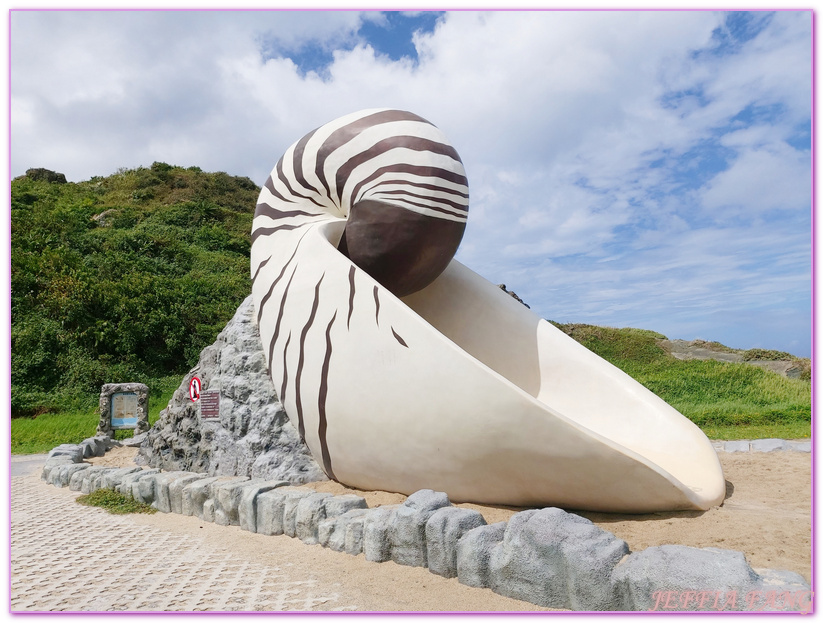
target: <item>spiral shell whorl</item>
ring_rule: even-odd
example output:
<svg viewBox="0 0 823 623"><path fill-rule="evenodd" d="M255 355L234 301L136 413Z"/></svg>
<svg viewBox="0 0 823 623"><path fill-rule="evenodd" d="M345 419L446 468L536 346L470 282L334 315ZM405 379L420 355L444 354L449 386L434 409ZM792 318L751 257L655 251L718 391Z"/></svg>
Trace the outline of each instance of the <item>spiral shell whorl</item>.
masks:
<svg viewBox="0 0 823 623"><path fill-rule="evenodd" d="M261 191L252 232L252 275L256 274L254 248L258 239L330 220L347 220L338 249L358 266L399 297L423 289L442 272L454 256L464 231L468 212L468 185L461 160L440 130L425 120L409 112L381 109L360 111L333 121L309 133L289 148L274 168Z"/></svg>

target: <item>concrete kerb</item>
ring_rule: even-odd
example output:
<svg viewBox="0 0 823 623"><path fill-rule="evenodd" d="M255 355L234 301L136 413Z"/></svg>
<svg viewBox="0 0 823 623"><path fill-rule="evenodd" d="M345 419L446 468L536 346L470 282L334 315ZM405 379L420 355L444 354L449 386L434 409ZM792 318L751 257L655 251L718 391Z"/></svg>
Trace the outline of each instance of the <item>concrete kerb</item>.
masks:
<svg viewBox="0 0 823 623"><path fill-rule="evenodd" d="M810 611L811 589L800 575L786 571L751 569L740 551L665 545L630 554L627 544L584 518L556 508L534 509L518 512L507 521L487 526L478 512L452 506L446 494L424 489L413 494L402 504L367 509L365 499L352 495L332 495L278 481L251 480L245 477L209 477L201 473L93 466L81 462L89 445L58 449L47 459L42 478L51 485L89 492L102 488L116 489L165 512L184 514L262 534L285 535L352 555L364 553L366 560L427 567L432 573L454 578L469 586L490 588L497 593L540 605L575 610L723 610ZM787 451L793 442L750 443L746 451Z"/></svg>

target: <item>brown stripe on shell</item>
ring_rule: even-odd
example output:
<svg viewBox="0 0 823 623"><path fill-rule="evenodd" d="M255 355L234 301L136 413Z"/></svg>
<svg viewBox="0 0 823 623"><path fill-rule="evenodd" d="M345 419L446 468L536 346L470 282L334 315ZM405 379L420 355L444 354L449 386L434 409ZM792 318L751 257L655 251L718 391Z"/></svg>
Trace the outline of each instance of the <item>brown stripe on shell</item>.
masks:
<svg viewBox="0 0 823 623"><path fill-rule="evenodd" d="M379 141L368 149L351 158L338 168L336 173L337 195L338 200L342 200L343 189L353 170L359 166L393 149L406 149L419 152L428 152L449 157L460 163L459 156L454 148L449 145L427 139L410 136L392 136Z"/></svg>
<svg viewBox="0 0 823 623"><path fill-rule="evenodd" d="M349 272L348 278L349 278L350 293L349 294L349 306L347 320L347 329L350 329L350 321L352 316L354 304L355 288L355 273L356 271L355 266L351 266Z"/></svg>
<svg viewBox="0 0 823 623"><path fill-rule="evenodd" d="M252 279L253 284L254 283L258 276L261 270L272 258L272 256L270 256L264 260L259 264L257 269L251 279Z"/></svg>
<svg viewBox="0 0 823 623"><path fill-rule="evenodd" d="M282 157L278 162L276 168L278 178L286 187L292 196L307 200L322 208L326 208L320 203L319 203L313 198L307 195L301 194L293 189L282 168L283 162Z"/></svg>
<svg viewBox="0 0 823 623"><path fill-rule="evenodd" d="M393 327L391 327L392 333L396 340L403 346L407 348L408 348L408 346L404 339L395 331Z"/></svg>
<svg viewBox="0 0 823 623"><path fill-rule="evenodd" d="M361 189L369 183L388 173L405 173L424 178L437 178L468 187L467 179L463 175L437 167L431 167L415 165L401 164L384 166L377 170L368 177L358 182L349 195L353 202L358 197Z"/></svg>
<svg viewBox="0 0 823 623"><path fill-rule="evenodd" d="M332 467L330 455L327 442L327 432L326 401L328 393L328 382L329 368L332 351L332 344L330 332L337 315L336 311L326 329L325 336L326 349L324 359L322 366L318 399L318 413L319 417L318 432L318 436L321 448L321 453L324 471L330 479L336 480Z"/></svg>
<svg viewBox="0 0 823 623"><path fill-rule="evenodd" d="M415 193L404 190L396 189L398 190L376 191L372 191L371 195L375 198L379 198L385 195L399 195L421 199L447 205L462 212L467 212L469 208L464 204L460 204L445 198L437 197ZM416 205L420 205L424 207L431 207L424 204L417 204L410 200L409 203ZM402 182L397 182L395 183L399 184ZM433 207L432 209L438 209Z"/></svg>
<svg viewBox="0 0 823 623"><path fill-rule="evenodd" d="M430 125L434 125L415 114L405 111L387 110L374 113L366 116L338 129L331 133L318 150L315 168L315 173L326 190L327 195L331 198L331 191L325 176L324 168L326 159L333 152L350 141L364 130L382 124L400 121L414 121Z"/></svg>
<svg viewBox="0 0 823 623"><path fill-rule="evenodd" d="M256 210L254 216L255 218L259 216L265 216L273 219L288 218L300 216L313 217L327 217L327 213L314 213L301 210L282 211L275 208L264 202L262 202L257 204Z"/></svg>
<svg viewBox="0 0 823 623"><path fill-rule="evenodd" d="M379 329L379 314L380 304L378 291L378 287L374 285L373 294L375 305L375 317L376 323Z"/></svg>
<svg viewBox="0 0 823 623"><path fill-rule="evenodd" d="M303 369L305 358L305 343L307 334L309 330L314 322L319 304L319 289L325 275L325 272L315 287L314 299L309 318L304 326L300 336L298 365L295 378L295 393L296 409L298 417L298 429L301 439L305 440L305 428L303 416L302 400L300 391Z"/></svg>
<svg viewBox="0 0 823 623"><path fill-rule="evenodd" d="M283 196L274 186L273 181L273 177L269 176L266 181L264 185L269 191L273 195L279 199L285 202L290 203L294 203L294 201Z"/></svg>
<svg viewBox="0 0 823 623"><path fill-rule="evenodd" d="M290 331L288 336L284 347L283 358L283 378L281 387L281 391L279 397L281 404L285 404L285 400L287 383L288 379L287 364L287 351L290 341L292 335Z"/></svg>
<svg viewBox="0 0 823 623"><path fill-rule="evenodd" d="M279 231L284 231L293 230L303 226L302 224L296 225L291 225L286 224L278 226L266 228L264 227L259 227L254 230L251 235L251 239L252 245L258 237L266 235L266 236Z"/></svg>

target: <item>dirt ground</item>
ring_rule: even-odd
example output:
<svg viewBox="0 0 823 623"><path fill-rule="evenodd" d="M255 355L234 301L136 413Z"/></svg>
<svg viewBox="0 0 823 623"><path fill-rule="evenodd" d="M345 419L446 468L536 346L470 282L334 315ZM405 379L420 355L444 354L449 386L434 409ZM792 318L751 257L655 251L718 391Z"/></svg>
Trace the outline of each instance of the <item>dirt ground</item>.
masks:
<svg viewBox="0 0 823 623"><path fill-rule="evenodd" d="M811 580L811 459L810 453L790 452L751 453L719 453L727 484L727 496L722 505L704 512L688 511L635 515L577 512L599 526L626 541L633 552L655 545L676 544L698 547L716 547L743 551L752 567L790 570L802 574L807 581ZM335 493L355 493L363 496L371 507L402 502L406 496L395 493L354 490L332 481L307 485L319 491ZM96 464L131 466L137 449L124 447L112 449L106 456L91 460ZM481 511L488 524L504 520L522 509L465 504L456 505ZM169 515L159 520L172 520ZM241 533L232 538L242 538Z"/></svg>

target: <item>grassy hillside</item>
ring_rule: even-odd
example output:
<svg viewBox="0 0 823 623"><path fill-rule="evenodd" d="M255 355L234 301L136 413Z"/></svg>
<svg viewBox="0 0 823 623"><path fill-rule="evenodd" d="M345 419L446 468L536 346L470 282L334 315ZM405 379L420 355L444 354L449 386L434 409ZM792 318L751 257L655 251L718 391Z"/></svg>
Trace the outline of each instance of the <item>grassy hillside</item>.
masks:
<svg viewBox="0 0 823 623"><path fill-rule="evenodd" d="M668 354L657 342L666 336L650 331L630 328L618 329L577 324L554 324L563 331L643 384L701 427L712 438L770 437L808 437L810 433L811 411L811 383L809 379L791 379L745 363L730 363L715 361L679 360ZM767 360L790 355L757 350L744 359Z"/></svg>
<svg viewBox="0 0 823 623"><path fill-rule="evenodd" d="M103 382L143 381L182 374L195 363L201 349L211 343L250 290L248 267L251 221L259 189L250 179L155 163L149 168L122 170L113 175L69 184L47 171L33 170L11 182L11 334L12 416L31 415L58 410L86 408L95 403Z"/></svg>

